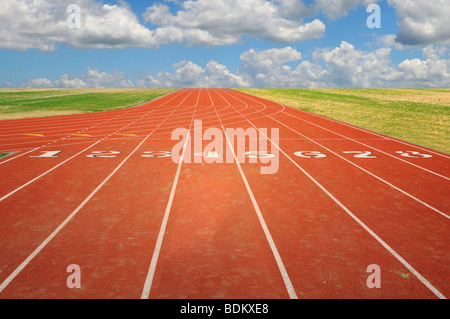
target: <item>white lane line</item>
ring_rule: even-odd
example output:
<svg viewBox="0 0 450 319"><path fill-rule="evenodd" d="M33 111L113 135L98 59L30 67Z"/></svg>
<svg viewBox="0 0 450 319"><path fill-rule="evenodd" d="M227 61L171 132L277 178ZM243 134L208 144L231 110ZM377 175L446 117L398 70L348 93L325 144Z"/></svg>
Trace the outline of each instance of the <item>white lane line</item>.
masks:
<svg viewBox="0 0 450 319"><path fill-rule="evenodd" d="M0 198L0 202L6 199L24 188L50 173L55 170L59 167L76 157L82 153L90 149L99 143L103 141L117 132L117 131L97 141L86 148L67 159L41 174L15 189L7 194ZM129 124L129 125L134 123L133 122Z"/></svg>
<svg viewBox="0 0 450 319"><path fill-rule="evenodd" d="M447 298L424 277L404 259L391 247L384 241L373 231L366 225L356 216L343 204L335 197L332 194L304 169L286 153L275 143L255 126L251 121L247 120L250 124L262 134L268 140L305 175L317 186L340 207L352 218L388 251L401 263L421 282L434 294L441 299L445 299ZM245 116L241 114L244 118Z"/></svg>
<svg viewBox="0 0 450 319"><path fill-rule="evenodd" d="M270 115L267 115L267 117L279 123L297 134L314 143L340 158L359 169L373 177L389 186L398 191L417 202L421 204L439 214L448 219L450 219L450 216L438 209L423 201L409 193L387 181L373 173L363 168L344 157L337 153L326 147L314 140L302 134L289 126L278 120L274 118Z"/></svg>
<svg viewBox="0 0 450 319"><path fill-rule="evenodd" d="M338 133L334 131L323 127L319 125L301 118L293 115L283 110L283 113L299 120L301 120L322 129L344 138L360 144L377 151L389 156L397 160L399 160L405 163L425 171L432 174L450 181L450 177L445 176L440 174L418 165L383 151L376 148L376 147L368 145L346 136ZM260 104L266 105L265 104L249 97L248 98ZM430 150L425 150L432 153L437 154L439 153L433 152ZM284 106L283 104L278 103L274 103ZM391 138L389 140L395 140ZM336 121L334 122L341 123ZM361 129L365 131L367 130ZM438 154L441 155L442 157L442 154ZM312 114L315 115L317 114ZM346 125L349 126L351 125ZM369 132L371 131L366 131Z"/></svg>
<svg viewBox="0 0 450 319"><path fill-rule="evenodd" d="M183 151L180 159L178 163L177 169L172 186L167 205L165 211L163 219L157 239L152 257L147 275L144 284L143 290L141 295L141 299L148 299L150 294L158 260L160 253L166 229L172 205L181 170L182 165L185 154L187 144L191 138L190 130L191 130L195 115L197 109L195 108L192 116L186 140L183 147ZM197 107L200 95L200 90L199 93L195 107Z"/></svg>
<svg viewBox="0 0 450 319"><path fill-rule="evenodd" d="M219 115L216 109L215 109L217 117L219 121L226 138L229 146L232 153L240 174L244 183L251 200L259 221L269 245L272 252L276 261L277 265L282 277L287 291L291 299L297 299L297 295L288 274L278 250L262 214L262 213L256 200L246 177L244 173L237 157L234 151L233 146L229 138L223 125Z"/></svg>
<svg viewBox="0 0 450 319"><path fill-rule="evenodd" d="M150 101L146 102L143 103L134 107L128 111L120 114L114 117L112 117L107 120L103 122L98 122L98 123L86 128L79 131L76 133L80 133L104 124L108 122L119 118L133 111L136 111L137 106L138 107L154 101L158 101L158 100L163 98L169 96L169 94L174 94L176 95L169 100L169 101L178 96L182 93L172 92L166 95L161 96L154 99ZM31 150L8 159L4 161L0 162L0 165L4 164L18 158L22 156L50 145L58 140L51 142L35 148ZM67 136L60 139L59 140L61 141L67 139L68 136ZM161 104L163 105L167 103L168 102ZM159 105L155 107L158 107L162 105ZM16 144L11 144L14 145L18 145Z"/></svg>
<svg viewBox="0 0 450 319"><path fill-rule="evenodd" d="M378 176L367 170L354 163L346 158L326 147L319 143L307 137L295 130L270 116L268 117L277 122L296 133L325 149L331 153L342 159L350 164L354 166L373 177L389 186L421 204L448 219L450 219L450 216L446 214L438 209L423 201L409 193Z"/></svg>
<svg viewBox="0 0 450 319"><path fill-rule="evenodd" d="M27 154L37 150L41 148L43 146L35 148L23 153L21 153L18 155L1 162L0 161L0 165L4 164L5 163L13 160Z"/></svg>
<svg viewBox="0 0 450 319"><path fill-rule="evenodd" d="M383 151L375 147L361 142L346 136L338 133L332 130L322 127L321 126L311 122L295 116L287 112L283 113L287 115L308 123L315 126L339 136L340 136L346 139L365 146L372 149L398 160L423 170L427 172L450 181L450 178L446 176L440 174L423 167L416 164L410 162L398 157Z"/></svg>
<svg viewBox="0 0 450 319"><path fill-rule="evenodd" d="M176 110L178 106L166 117L157 127L151 131L143 141L119 164L96 188L91 194L87 196L83 202L50 234L20 265L0 284L0 294L15 278L42 250L73 218L86 204L112 177L125 163L142 145Z"/></svg>
<svg viewBox="0 0 450 319"><path fill-rule="evenodd" d="M92 144L86 148L67 159L60 163L43 173L32 179L26 183L22 185L0 198L0 202L1 202L19 191L31 184L50 173L69 161L86 151L90 149L99 143L106 140L107 139L122 130L125 129L136 122L152 113L152 112L157 109L155 108L143 115L139 118L129 123L118 130L106 136ZM165 104L165 103L161 105L161 106Z"/></svg>

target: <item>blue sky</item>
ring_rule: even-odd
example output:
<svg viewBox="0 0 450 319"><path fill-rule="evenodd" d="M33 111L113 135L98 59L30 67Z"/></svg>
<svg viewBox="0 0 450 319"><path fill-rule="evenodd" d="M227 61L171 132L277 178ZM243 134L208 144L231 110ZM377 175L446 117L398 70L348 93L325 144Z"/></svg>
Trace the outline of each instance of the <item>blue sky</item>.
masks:
<svg viewBox="0 0 450 319"><path fill-rule="evenodd" d="M164 0L130 0L126 1L76 0L46 1L0 0L3 11L0 15L0 87L246 87L450 87L450 61L449 57L450 31L447 20L450 15L450 2L445 0L309 0L192 0L188 1ZM370 14L365 10L370 3L379 4L381 15L381 28L368 28L366 21ZM66 9L71 4L76 4L80 10L80 28L68 28L67 23L70 13Z"/></svg>

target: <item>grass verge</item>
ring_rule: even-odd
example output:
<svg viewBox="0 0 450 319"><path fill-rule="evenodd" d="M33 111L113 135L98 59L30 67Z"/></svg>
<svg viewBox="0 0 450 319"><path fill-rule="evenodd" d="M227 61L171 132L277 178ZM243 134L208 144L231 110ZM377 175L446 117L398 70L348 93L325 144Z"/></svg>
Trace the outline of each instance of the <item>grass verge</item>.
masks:
<svg viewBox="0 0 450 319"><path fill-rule="evenodd" d="M137 105L173 91L173 89L0 89L0 120L37 117L53 116L58 115L65 115L104 111L125 108Z"/></svg>

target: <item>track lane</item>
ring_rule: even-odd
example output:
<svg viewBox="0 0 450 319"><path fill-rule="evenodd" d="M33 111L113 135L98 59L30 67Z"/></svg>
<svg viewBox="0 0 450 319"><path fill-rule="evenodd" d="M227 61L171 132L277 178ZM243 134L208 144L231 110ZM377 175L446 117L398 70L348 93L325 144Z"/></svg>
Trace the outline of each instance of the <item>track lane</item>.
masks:
<svg viewBox="0 0 450 319"><path fill-rule="evenodd" d="M158 124L167 114L167 109L163 109L165 104L171 101L175 101L179 98L178 94L172 96L164 102L153 107L146 107L138 111L139 116L134 115L130 118L126 117L121 118L122 123L117 127L111 128L105 132L99 126L85 132L96 137L78 137L74 136L64 138L49 145L45 145L26 153L26 155L19 158L6 159L7 163L0 165L0 173L5 176L3 182L0 186L0 202L18 191L62 166L83 153L90 151L97 147L101 147L101 143L105 140L111 139L125 130L128 130L150 117L156 117L152 121L146 124ZM44 157L40 158L40 156L46 156L47 152L58 152L49 157ZM98 130L103 131L97 135ZM14 170L14 174L10 173Z"/></svg>
<svg viewBox="0 0 450 319"><path fill-rule="evenodd" d="M447 268L448 256L445 246L445 239L448 234L448 224L439 216L426 211L426 207L418 207L407 199L401 198L390 189L375 183L362 173L357 171L350 173L351 169L339 162L339 158L321 158L319 163L311 159L301 159L291 155L299 150L297 146L309 141L301 140L297 141L292 131L280 126L281 134L285 139L281 141L283 150L308 172L329 190L357 215L378 234L389 243L395 243L394 247L401 247L400 255L408 256L407 260L414 260L414 263L427 278L431 278L441 290L446 291L447 287L445 278L441 277ZM405 242L405 237L418 242L418 246L416 250L410 248ZM275 126L279 123L267 118L266 124ZM306 144L302 149L311 150L310 145ZM416 217L421 221L419 226ZM402 203L395 206L395 202ZM411 216L412 212L417 217ZM250 98L247 102L251 104ZM352 188L352 192L347 191ZM361 199L365 200L361 204Z"/></svg>
<svg viewBox="0 0 450 319"><path fill-rule="evenodd" d="M369 154L366 149L362 149L355 141L349 140L337 140L333 138L335 134L330 130L322 130L314 126L302 123L301 129L295 129L300 123L290 116L286 117L282 114L268 115L273 121L298 135L290 138L294 139L305 139L310 142L311 146L307 151L320 150L320 156L333 154L358 168L415 200L428 207L445 218L449 219L450 201L446 199L447 190L450 186L450 180L445 177L426 170L415 165L404 165L404 160L398 161L385 152L382 153L371 150ZM420 163L427 161L432 162L435 167L443 160L441 159L433 162L433 158L425 158L421 159L415 159ZM308 136L302 134L302 130L308 132ZM258 103L261 103L250 97L249 99ZM438 166L441 170L445 170L445 167ZM313 154L309 157L316 157Z"/></svg>
<svg viewBox="0 0 450 319"><path fill-rule="evenodd" d="M67 244L79 242L83 233L70 233L76 237L71 240L62 240L66 249L62 255L57 254L43 257L42 261L46 264L47 260L52 260L54 267L47 267L33 266L35 256L42 258L40 252L47 244L41 247L50 236L53 245L53 237L48 235L66 223L72 224L70 216L78 214L81 205L88 203L94 203L94 212L90 217L95 216L95 210L105 212L101 207L109 209L108 200L98 203L96 199L88 197L97 192L99 187L104 187L100 183L109 174L123 163L124 157L102 158L90 158L82 156L64 166L62 170L58 170L18 194L14 200L8 199L1 203L4 213L0 227L4 228L1 234L0 245L5 248L1 258L2 270L0 274L3 289L7 288L0 296L5 297L9 296L13 298L21 295L20 291L31 298L36 298L36 294L42 293L42 289L49 289L47 295L57 299L55 286L63 286L63 291L67 290L65 281L52 282L53 276L42 275L42 278L48 278L48 286L44 285L40 288L28 280L32 280L33 276L39 276L39 271L55 271L61 276L59 265L64 265L55 262L53 258L59 259L75 254L76 249L72 250ZM31 267L24 266L25 271L23 277L26 283L22 285L20 280L11 282L19 292L10 287L10 282L4 277L13 275L12 270L35 253ZM103 146L111 150L118 149L127 154L140 147L143 142L129 143L105 141ZM52 192L45 192L46 189L52 189L52 185L58 185L59 189ZM166 119L174 112L175 108L168 108ZM149 127L148 135L157 128L156 124ZM101 234L101 228L94 229L94 233ZM78 183L80 174L83 176L83 183ZM77 176L73 179L67 178L71 173ZM81 226L89 228L89 222ZM82 237L90 242L91 238ZM79 247L82 252L84 247ZM95 293L96 289L89 292ZM100 166L98 160L102 160ZM186 98L190 94L185 94ZM79 167L83 167L82 172ZM23 290L27 290L27 295ZM164 122L160 121L160 125Z"/></svg>
<svg viewBox="0 0 450 319"><path fill-rule="evenodd" d="M84 134L87 130L107 126L116 120L122 121L119 119L125 116L143 113L150 107L152 107L156 104L161 104L165 101L169 100L182 93L182 90L178 90L131 108L97 113L45 118L38 118L18 120L1 121L0 131L7 136L1 136L0 150L5 151L19 151L19 153L6 159L0 159L0 166L4 164L31 152L64 140L72 137L71 134ZM52 136L52 138L36 136L28 136L24 142L19 144L17 140L8 140L8 136L14 136L22 138L21 134L41 134L44 127L44 133L56 127L60 127L66 132ZM24 121L33 123L34 127L29 127L25 130L21 131L20 123ZM64 122L65 117L70 125L55 125L54 121L62 120ZM88 123L83 121L84 118L88 119ZM38 130L34 130L35 126L38 126Z"/></svg>
<svg viewBox="0 0 450 319"><path fill-rule="evenodd" d="M162 246L149 296L153 298L289 298L273 256L259 224L252 203L242 182L235 164L203 163L193 163L196 157L192 154L190 163L183 163ZM195 119L204 121L202 131L192 132L194 139L197 132L203 134L208 127L221 127L215 109L219 108L224 112L229 112L228 107L221 107L221 101L204 94L195 113Z"/></svg>
<svg viewBox="0 0 450 319"><path fill-rule="evenodd" d="M326 132L332 132L333 134L325 135L332 139L342 138L348 141L355 140L363 147L369 148L374 151L384 152L396 158L397 160L419 166L447 177L450 169L450 165L448 159L450 159L450 155L418 145L397 139L352 125L312 113L254 96L249 95L242 92L234 91L240 96L262 104L267 103L284 108L284 113L293 118L298 120L298 125L310 125L320 129ZM415 156L411 154L412 157L405 157L396 152L399 151L405 152L412 151L418 152L421 154L432 155L432 158L426 158L425 160L420 156Z"/></svg>
<svg viewBox="0 0 450 319"><path fill-rule="evenodd" d="M143 151L169 151L170 132L177 127L185 127L192 118L192 110L178 112L153 134L124 164L86 203L81 209L0 294L0 298L14 298L21 295L36 298L136 298L140 296L177 166L165 157L142 158ZM184 297L231 298L287 298L286 289L248 197L236 169L236 164L183 164L152 287L150 298ZM243 163L242 167L280 253L298 296L302 298L436 298L423 283L368 232L305 176L298 172L298 167L280 153L280 171L274 175L260 175L259 165ZM446 295L448 264L445 241L449 229L437 220L391 190L386 192L386 184L369 182L367 175L336 156L329 156L319 163L293 157L295 163L305 167L358 217L391 246L442 292ZM217 115L210 109L200 108L200 118L205 120L203 129L220 126L220 119L226 127L279 127L281 132L281 147L291 158L297 144L306 149L315 144L268 117L289 121L283 112L287 108L274 103L260 104L225 90L209 90L217 110ZM36 201L35 226L19 219L30 199L25 196L19 201L17 228L25 240L36 241L40 226L46 227L42 212L54 202L56 206L64 202L64 194L77 197L78 202L92 192L67 181L55 197L49 194ZM104 140L105 150L121 150L121 158L101 158L103 167L86 166L89 161L81 161L81 157L61 167L71 172L75 183L78 176L75 161L93 173L111 171L131 150L129 143L136 145L143 139L135 138ZM65 284L68 274L65 269L70 263L81 264L83 289L68 289ZM368 289L366 266L378 263L382 270L382 289ZM345 145L324 135L319 141L327 141L326 147L332 150ZM45 183L59 185L65 174L55 171ZM363 196L357 178L373 192L371 196ZM39 196L44 192L37 187L23 190ZM18 252L28 249L20 244L8 249ZM88 178L86 185L96 185L104 176L95 180ZM203 104L207 102L205 91L195 90L202 98ZM410 242L418 243L416 253L407 247ZM146 127L140 121L129 133ZM345 194L344 182L355 194ZM60 221L55 221L45 232L50 232ZM381 169L372 162L366 169ZM344 166L357 173L349 175ZM379 207L388 207L381 216ZM13 236L5 242L17 243ZM6 234L12 230L5 227ZM406 225L398 222L406 220Z"/></svg>

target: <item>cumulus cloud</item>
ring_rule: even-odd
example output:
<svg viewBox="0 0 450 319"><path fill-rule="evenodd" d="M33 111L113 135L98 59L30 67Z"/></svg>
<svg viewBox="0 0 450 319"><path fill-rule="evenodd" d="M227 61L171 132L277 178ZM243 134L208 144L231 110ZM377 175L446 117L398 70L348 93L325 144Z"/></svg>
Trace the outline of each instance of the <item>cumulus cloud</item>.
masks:
<svg viewBox="0 0 450 319"><path fill-rule="evenodd" d="M260 51L250 50L241 54L241 66L238 72L252 87L302 87L311 88L334 87L361 87L365 88L388 87L450 87L450 60L448 56L450 51L447 47L430 45L422 49L422 59L407 59L398 64L393 63L390 57L392 48L383 48L372 51L360 50L350 43L343 40L337 48L319 48L312 54L312 59L304 60L300 52L290 47Z"/></svg>
<svg viewBox="0 0 450 319"><path fill-rule="evenodd" d="M22 84L22 87L42 87L85 88L90 87L157 88L168 87L172 88L189 87L295 87L314 88L339 87L361 87L365 88L388 87L450 87L450 68L449 49L444 46L428 45L422 49L422 58L406 59L397 65L390 60L391 48L383 48L373 51L360 50L350 43L342 41L338 47L316 49L311 58L305 60L302 53L293 47L276 48L259 51L251 49L242 53L240 57L240 66L234 73L225 66L211 59L204 67L190 61L183 61L173 64L173 72L160 72L154 75L150 74L141 75L133 81L121 72L101 72L95 68L88 68L85 74L78 76L66 74L54 81L43 78L32 79Z"/></svg>
<svg viewBox="0 0 450 319"><path fill-rule="evenodd" d="M362 5L366 6L373 3L377 3L377 0L316 0L314 7L316 11L321 11L329 18L333 20L340 18L348 14L349 11L356 8L357 6Z"/></svg>
<svg viewBox="0 0 450 319"><path fill-rule="evenodd" d="M294 19L302 19L309 16L312 16L316 11L312 5L308 5L303 2L303 0L276 0L275 3L279 6L280 12L283 16Z"/></svg>
<svg viewBox="0 0 450 319"><path fill-rule="evenodd" d="M329 84L339 87L369 87L373 86L377 87L388 81L395 80L390 77L395 76L396 72L391 63L389 56L391 52L391 48L384 48L371 52L365 52L357 49L350 43L342 41L339 47L332 49L334 50L324 49L315 50L314 57L322 59L327 65L329 72Z"/></svg>
<svg viewBox="0 0 450 319"><path fill-rule="evenodd" d="M325 24L317 19L310 22L302 22L309 12L303 1L293 0L276 1L256 0L187 0L181 5L182 9L172 14L166 4L157 3L148 8L144 14L145 21L154 25L158 25L162 27L173 27L184 39L190 45L202 44L207 45L220 45L237 43L244 35L282 43L302 41L322 37L325 30Z"/></svg>
<svg viewBox="0 0 450 319"><path fill-rule="evenodd" d="M60 44L79 49L121 49L129 47L139 47L155 49L161 46L176 43L183 43L189 46L201 45L212 46L235 44L247 37L266 40L277 43L293 43L323 37L325 33L325 25L321 20L312 18L320 13L332 20L346 16L351 9L378 2L374 0L317 0L313 1L297 0L203 0L169 1L177 4L178 11L171 12L166 0L157 1L146 9L141 21L125 1L119 0L119 4L113 5L94 0L77 0L76 4L81 8L81 28L69 28L66 23L68 17L67 8L74 0L2 0L0 15L0 49L25 50L33 48L45 51L55 51ZM393 40L401 45L450 44L450 25L446 19L450 14L450 6L447 0L388 0L389 4L395 8L398 19L398 32Z"/></svg>
<svg viewBox="0 0 450 319"><path fill-rule="evenodd" d="M53 81L45 78L41 78L31 79L21 85L22 88L105 88L109 87L124 88L131 88L135 86L131 80L121 72L115 72L111 73L105 72L101 72L96 68L92 68L88 67L86 73L79 76L64 74L58 79Z"/></svg>
<svg viewBox="0 0 450 319"><path fill-rule="evenodd" d="M450 44L450 24L447 22L450 15L450 4L448 0L388 0L388 3L395 8L398 19L398 31L396 40L402 44L410 45L425 44Z"/></svg>
<svg viewBox="0 0 450 319"><path fill-rule="evenodd" d="M32 48L44 51L54 51L60 43L78 49L120 49L131 47L157 48L162 45L177 43L184 43L189 46L200 45L212 46L232 44L236 43L246 36L282 43L302 41L323 36L326 26L318 19L305 23L303 19L312 12L301 0L189 0L179 3L181 9L175 14L171 13L168 6L162 2L158 2L147 8L143 16L144 22L141 23L136 15L125 1L119 1L119 5L112 5L93 0L79 0L75 3L80 7L81 19L80 28L70 28L67 24L69 14L66 9L75 1L71 0L3 0L0 15L0 49L26 50Z"/></svg>
<svg viewBox="0 0 450 319"><path fill-rule="evenodd" d="M302 56L300 52L295 49L291 47L287 47L279 49L275 48L266 50L259 52L253 49L251 49L241 54L241 72L255 75L262 72L267 73L275 72L281 68L286 63L295 61L300 60Z"/></svg>
<svg viewBox="0 0 450 319"><path fill-rule="evenodd" d="M378 36L376 38L376 43L384 47L392 48L396 50L405 50L413 48L414 46L400 43L397 39L397 35L393 34L384 34L386 35Z"/></svg>
<svg viewBox="0 0 450 319"><path fill-rule="evenodd" d="M35 48L44 51L52 51L56 49L58 43L63 43L68 46L81 49L102 49L106 48L119 49L131 46L155 48L165 41L165 34L156 31L150 30L140 23L128 5L124 1L119 5L110 5L91 0L80 0L75 3L80 7L81 28L70 28L67 23L71 13L67 11L68 6L72 4L74 0L61 0L57 1L43 0L3 0L0 15L0 49L26 50L31 48Z"/></svg>
<svg viewBox="0 0 450 319"><path fill-rule="evenodd" d="M141 77L136 80L136 86L139 87L155 88L162 87L176 88L183 87L248 87L250 84L241 75L231 73L225 66L211 59L204 68L190 61L182 61L173 65L174 69L174 73L165 72L161 72L154 76L150 74Z"/></svg>
<svg viewBox="0 0 450 319"><path fill-rule="evenodd" d="M412 87L450 87L450 59L446 59L441 56L448 54L448 48L442 47L437 47L433 45L428 45L423 50L423 55L426 59L422 60L417 58L405 60L399 64L399 70L402 74L402 79Z"/></svg>
<svg viewBox="0 0 450 319"><path fill-rule="evenodd" d="M290 83L292 79L291 72L291 68L285 63L294 62L300 60L302 56L300 52L290 47L280 48L282 49L275 48L266 50L259 52L253 49L242 53L240 58L241 62L239 73L252 82L254 86L261 87L265 87L269 86L275 87L283 84L288 85L286 78Z"/></svg>

